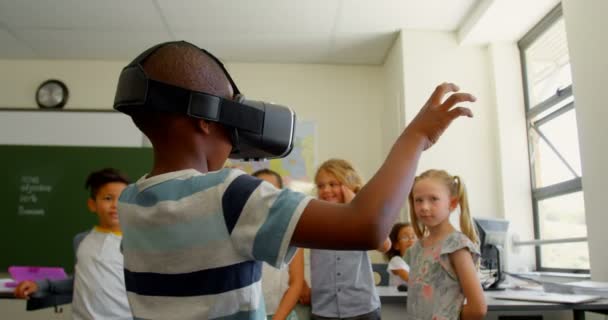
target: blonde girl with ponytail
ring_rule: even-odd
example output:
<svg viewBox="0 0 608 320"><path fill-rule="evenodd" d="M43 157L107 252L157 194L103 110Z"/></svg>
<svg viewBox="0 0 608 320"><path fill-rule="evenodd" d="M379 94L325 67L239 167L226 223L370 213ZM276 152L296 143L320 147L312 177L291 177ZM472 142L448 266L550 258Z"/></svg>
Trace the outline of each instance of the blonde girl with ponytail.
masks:
<svg viewBox="0 0 608 320"><path fill-rule="evenodd" d="M420 240L409 249L404 258L410 267L407 309L408 319L483 319L487 311L487 306L477 273L479 256L479 240L471 219L466 189L463 181L460 177L451 175L443 170L429 170L416 177L409 197L410 219L415 233ZM449 217L458 207L460 211L460 232L449 222Z"/></svg>

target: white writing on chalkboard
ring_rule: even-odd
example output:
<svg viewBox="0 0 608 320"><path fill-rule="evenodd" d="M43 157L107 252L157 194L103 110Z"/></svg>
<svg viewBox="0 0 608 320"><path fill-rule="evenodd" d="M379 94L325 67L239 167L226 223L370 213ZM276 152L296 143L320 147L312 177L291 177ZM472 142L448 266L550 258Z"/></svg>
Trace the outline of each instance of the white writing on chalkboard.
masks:
<svg viewBox="0 0 608 320"><path fill-rule="evenodd" d="M41 193L50 193L52 190L52 186L43 184L41 181L40 177L27 175L21 177L19 189L20 193L19 198L18 215L45 215L45 209L39 206L43 205L39 201Z"/></svg>
<svg viewBox="0 0 608 320"><path fill-rule="evenodd" d="M21 192L31 193L36 192L50 192L52 191L52 187L47 185L37 185L25 184L21 186Z"/></svg>
<svg viewBox="0 0 608 320"><path fill-rule="evenodd" d="M18 209L18 214L21 215L43 215L45 214L45 210L43 209L37 208L39 209L29 209L22 207L24 206L19 206Z"/></svg>

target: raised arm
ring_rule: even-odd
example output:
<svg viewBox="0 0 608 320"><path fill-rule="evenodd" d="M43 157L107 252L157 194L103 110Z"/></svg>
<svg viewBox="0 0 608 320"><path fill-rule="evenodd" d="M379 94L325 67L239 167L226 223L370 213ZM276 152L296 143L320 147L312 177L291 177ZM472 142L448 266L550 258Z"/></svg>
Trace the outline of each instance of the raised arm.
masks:
<svg viewBox="0 0 608 320"><path fill-rule="evenodd" d="M349 204L335 204L313 199L304 210L295 230L291 244L300 247L351 250L370 250L379 248L387 236L390 228L397 218L411 188L421 152L433 145L453 120L461 116L473 116L469 109L461 107L453 108L457 103L475 101L474 97L467 93L454 93L442 102L445 95L459 90L455 84L445 83L438 86L418 114L405 129L393 146L382 166Z"/></svg>

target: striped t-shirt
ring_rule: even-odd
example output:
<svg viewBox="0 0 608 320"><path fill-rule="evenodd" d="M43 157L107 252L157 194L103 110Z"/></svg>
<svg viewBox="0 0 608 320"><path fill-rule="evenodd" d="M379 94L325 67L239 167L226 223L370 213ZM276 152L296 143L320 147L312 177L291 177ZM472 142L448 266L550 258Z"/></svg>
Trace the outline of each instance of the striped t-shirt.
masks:
<svg viewBox="0 0 608 320"><path fill-rule="evenodd" d="M296 248L290 246L291 237L302 212L310 200L308 196L285 189L281 191L268 183L248 175L239 170L229 169L203 174L193 169L189 169L141 179L124 190L119 201L118 208L123 235L123 252L127 295L135 318L140 319L265 319L264 301L260 284L262 266L260 260L279 267L289 262Z"/></svg>

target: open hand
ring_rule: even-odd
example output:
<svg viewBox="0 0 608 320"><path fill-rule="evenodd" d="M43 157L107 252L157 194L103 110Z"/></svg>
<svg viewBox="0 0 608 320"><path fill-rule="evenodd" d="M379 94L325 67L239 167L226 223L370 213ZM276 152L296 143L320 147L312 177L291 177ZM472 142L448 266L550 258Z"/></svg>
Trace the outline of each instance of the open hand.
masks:
<svg viewBox="0 0 608 320"><path fill-rule="evenodd" d="M298 303L305 305L310 305L311 303L311 289L305 281L299 299Z"/></svg>
<svg viewBox="0 0 608 320"><path fill-rule="evenodd" d="M392 246L392 240L391 242L390 238L386 238L382 245L378 248L377 247L377 251L382 252L380 253L385 253L389 251L390 250Z"/></svg>
<svg viewBox="0 0 608 320"><path fill-rule="evenodd" d="M453 93L442 103L443 98L447 93L459 91L459 87L452 83L444 83L436 87L436 88L426 103L422 108L414 119L410 123L405 130L420 136L425 139L424 149L427 149L437 142L440 137L453 120L461 116L473 117L471 110L463 107L454 107L457 103L466 102L472 102L477 101L475 97L468 93Z"/></svg>
<svg viewBox="0 0 608 320"><path fill-rule="evenodd" d="M351 189L346 186L342 184L341 186L341 190L343 195L344 203L350 203L355 196L355 194Z"/></svg>
<svg viewBox="0 0 608 320"><path fill-rule="evenodd" d="M35 293L38 289L38 287L36 283L32 281L27 280L19 283L15 289L14 292L15 297L22 299L28 299L31 294Z"/></svg>

